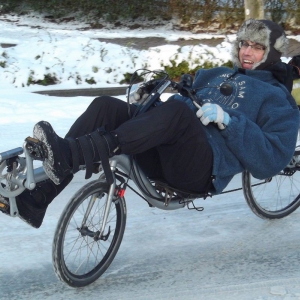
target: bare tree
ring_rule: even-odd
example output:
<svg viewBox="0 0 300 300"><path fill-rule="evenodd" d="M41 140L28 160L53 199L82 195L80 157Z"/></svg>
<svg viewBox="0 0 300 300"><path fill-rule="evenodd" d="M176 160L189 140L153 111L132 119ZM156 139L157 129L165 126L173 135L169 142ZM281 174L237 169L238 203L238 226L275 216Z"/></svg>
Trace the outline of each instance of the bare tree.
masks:
<svg viewBox="0 0 300 300"><path fill-rule="evenodd" d="M257 19L263 19L264 17L264 0L244 0L245 6L245 18L248 19L252 18Z"/></svg>

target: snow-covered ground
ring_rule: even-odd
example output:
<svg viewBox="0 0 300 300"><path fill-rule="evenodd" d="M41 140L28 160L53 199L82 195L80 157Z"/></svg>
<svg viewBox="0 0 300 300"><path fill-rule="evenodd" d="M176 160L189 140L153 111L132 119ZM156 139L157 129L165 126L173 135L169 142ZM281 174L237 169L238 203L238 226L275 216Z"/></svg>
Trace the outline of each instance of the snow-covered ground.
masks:
<svg viewBox="0 0 300 300"><path fill-rule="evenodd" d="M280 221L268 221L257 218L248 208L241 192L196 201L206 209L202 213L185 209L167 212L147 207L146 203L128 189L126 196L128 208L127 226L121 247L113 263L104 275L92 285L81 289L70 289L57 280L52 269L51 248L53 235L60 213L73 193L85 183L84 173L78 173L72 182L50 206L43 225L39 230L33 229L18 219L0 215L1 240L0 245L0 299L32 300L43 299L156 299L228 299L247 300L300 299L300 231L299 226L300 210ZM31 70L36 74L43 74L46 65L60 75L61 83L54 88L75 88L88 86L84 82L79 86L65 74L78 73L81 77L90 76L92 67L97 64L103 68L117 68L112 78L119 72L125 73L134 55L136 69L147 60L157 68L156 59L167 61L179 49L170 45L153 49L135 52L131 49L94 41L96 37L157 36L175 39L183 36L187 38L196 37L191 34L172 31L167 28L151 31L122 31L96 30L78 31L80 24L70 24L63 27L51 24L31 22L30 27L5 22L0 19L0 43L16 43L17 47L4 49L8 55L7 68L0 68L0 152L22 146L24 138L31 134L33 126L39 120L48 120L60 135L64 135L75 119L93 99L89 97L59 98L34 94L30 91L44 89L39 86L22 86ZM198 54L207 49L218 57L229 57L229 43L225 42L216 49L209 49L205 46L193 47ZM107 86L107 74L98 77L97 87ZM101 53L103 48L107 53L102 61L100 56L96 57L94 52ZM235 187L242 183L238 175L231 184ZM35 57L44 54L44 60L37 63ZM179 54L191 53L191 49L182 50ZM56 68L58 60L62 61L60 68ZM202 54L203 58L210 58L209 54Z"/></svg>
<svg viewBox="0 0 300 300"><path fill-rule="evenodd" d="M11 22L4 22L0 15L0 28L1 32L0 43L5 44L17 44L17 47L2 49L0 56L0 88L11 87L23 87L27 90L36 90L38 87L28 84L44 79L45 75L55 79L59 85L47 87L53 88L96 87L117 84L124 79L123 74L132 73L137 69L142 68L160 69L164 66L171 66L171 61L179 63L183 60L188 60L191 68L201 65L206 61L216 64L220 64L230 60L231 41L235 38L235 35L220 35L194 34L171 30L166 27L157 28L152 30L134 30L126 31L118 29L112 30L82 30L84 25L70 23L62 26L32 17L10 18ZM144 50L137 50L130 47L125 47L100 41L96 38L103 38L110 39L123 37L137 37L141 38L150 36L155 37L163 37L167 40L165 46L155 47ZM215 47L211 47L202 44L182 47L175 45L167 45L168 41L172 41L180 39L209 39L212 38L224 38L223 42ZM289 37L300 41L299 36L289 36Z"/></svg>

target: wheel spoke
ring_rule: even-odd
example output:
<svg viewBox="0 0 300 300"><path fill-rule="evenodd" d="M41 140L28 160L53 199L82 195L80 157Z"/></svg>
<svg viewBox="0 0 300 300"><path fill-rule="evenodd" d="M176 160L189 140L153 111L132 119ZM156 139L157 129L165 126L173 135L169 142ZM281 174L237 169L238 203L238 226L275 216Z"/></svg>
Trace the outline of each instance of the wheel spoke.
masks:
<svg viewBox="0 0 300 300"><path fill-rule="evenodd" d="M243 185L245 197L247 202L254 213L263 218L282 218L293 212L300 204L299 193L300 195L300 172L296 171L293 175L282 172L268 181L260 181L251 176L248 171L243 173Z"/></svg>
<svg viewBox="0 0 300 300"><path fill-rule="evenodd" d="M84 227L82 227L82 221L85 215L89 200L93 195L106 195L108 191L108 187L106 183L96 181L87 184L87 187L83 187L81 193L78 192L72 201L70 201L61 218L57 227L54 239L53 252L53 258L54 268L59 278L69 285L78 287L87 285L96 280L107 268L112 261L118 250L123 236L126 222L125 205L124 199L112 203L103 235L109 234L105 240L98 238L97 234L101 227L104 214L106 197L100 197L98 196L87 217Z"/></svg>

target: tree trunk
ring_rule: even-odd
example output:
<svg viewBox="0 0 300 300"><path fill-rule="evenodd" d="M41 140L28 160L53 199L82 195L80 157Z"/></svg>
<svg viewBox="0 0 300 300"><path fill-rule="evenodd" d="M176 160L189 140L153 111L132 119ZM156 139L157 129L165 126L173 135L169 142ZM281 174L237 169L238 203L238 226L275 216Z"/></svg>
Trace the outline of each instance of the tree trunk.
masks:
<svg viewBox="0 0 300 300"><path fill-rule="evenodd" d="M246 0L244 1L245 5L245 19L251 19L249 18L258 19L263 19L264 17L264 0Z"/></svg>

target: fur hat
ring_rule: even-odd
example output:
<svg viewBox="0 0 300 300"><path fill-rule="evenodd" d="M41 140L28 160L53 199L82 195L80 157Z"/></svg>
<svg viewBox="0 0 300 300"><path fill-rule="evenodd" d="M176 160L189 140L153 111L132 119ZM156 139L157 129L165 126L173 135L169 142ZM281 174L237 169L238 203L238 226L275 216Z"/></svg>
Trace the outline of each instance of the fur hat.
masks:
<svg viewBox="0 0 300 300"><path fill-rule="evenodd" d="M269 66L280 61L280 57L285 51L288 45L288 40L283 29L277 24L271 21L267 20L259 20L249 19L244 22L241 26L237 33L237 38L233 45L232 52L232 61L237 67L241 67L241 64L239 60L239 42L244 40L245 41L249 41L260 44L266 47L264 55L261 61L253 65L253 69L264 69Z"/></svg>

